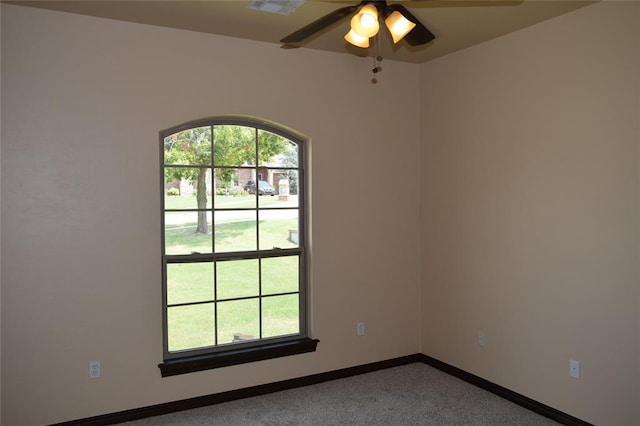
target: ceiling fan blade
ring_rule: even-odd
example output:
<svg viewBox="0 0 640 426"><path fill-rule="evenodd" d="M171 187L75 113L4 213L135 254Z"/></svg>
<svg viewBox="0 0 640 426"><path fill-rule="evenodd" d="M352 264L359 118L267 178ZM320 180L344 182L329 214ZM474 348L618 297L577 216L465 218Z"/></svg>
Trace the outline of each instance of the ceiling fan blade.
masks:
<svg viewBox="0 0 640 426"><path fill-rule="evenodd" d="M280 40L281 43L290 44L299 43L303 41L314 34L335 23L356 12L361 5L353 5L338 9L322 17L289 35Z"/></svg>
<svg viewBox="0 0 640 426"><path fill-rule="evenodd" d="M420 45L428 43L436 38L434 34L429 30L413 15L403 6L399 4L395 4L388 7L399 12L403 15L403 16L416 24L416 26L402 39L406 40L409 45L414 46Z"/></svg>

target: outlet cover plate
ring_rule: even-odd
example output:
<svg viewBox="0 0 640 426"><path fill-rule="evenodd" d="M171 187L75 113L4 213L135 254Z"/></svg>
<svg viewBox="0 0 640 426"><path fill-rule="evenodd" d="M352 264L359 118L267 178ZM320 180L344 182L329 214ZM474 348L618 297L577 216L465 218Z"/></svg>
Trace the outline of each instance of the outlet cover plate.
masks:
<svg viewBox="0 0 640 426"><path fill-rule="evenodd" d="M90 361L89 364L89 369L88 374L90 379L94 379L99 378L101 373L100 370L100 361Z"/></svg>
<svg viewBox="0 0 640 426"><path fill-rule="evenodd" d="M580 375L580 362L576 360L570 360L570 377L577 379L579 379Z"/></svg>

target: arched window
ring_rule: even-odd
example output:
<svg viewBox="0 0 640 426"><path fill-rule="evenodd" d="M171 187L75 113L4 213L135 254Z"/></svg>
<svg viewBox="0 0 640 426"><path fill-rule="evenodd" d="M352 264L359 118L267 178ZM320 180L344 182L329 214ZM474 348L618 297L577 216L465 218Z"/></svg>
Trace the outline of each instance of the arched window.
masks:
<svg viewBox="0 0 640 426"><path fill-rule="evenodd" d="M309 338L307 330L307 247L306 141L300 136L273 124L246 117L215 117L186 123L160 132L162 159L162 235L164 362L160 366L163 376L178 374L316 350L317 341Z"/></svg>

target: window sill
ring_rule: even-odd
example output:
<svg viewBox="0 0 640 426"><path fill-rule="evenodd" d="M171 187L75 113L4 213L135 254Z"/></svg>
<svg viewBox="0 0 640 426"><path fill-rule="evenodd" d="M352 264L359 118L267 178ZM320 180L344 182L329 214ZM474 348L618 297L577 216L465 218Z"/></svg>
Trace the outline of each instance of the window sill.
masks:
<svg viewBox="0 0 640 426"><path fill-rule="evenodd" d="M158 365L161 371L162 377L177 375L247 363L282 357L315 351L319 340L307 338L303 338L295 340L276 343L253 347L237 349L218 353L203 355L172 359Z"/></svg>

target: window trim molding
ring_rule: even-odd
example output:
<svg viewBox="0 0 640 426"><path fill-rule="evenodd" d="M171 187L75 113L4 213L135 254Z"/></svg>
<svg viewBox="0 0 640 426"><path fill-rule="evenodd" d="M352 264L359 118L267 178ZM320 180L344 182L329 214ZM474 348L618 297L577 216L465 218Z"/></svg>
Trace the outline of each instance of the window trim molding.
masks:
<svg viewBox="0 0 640 426"><path fill-rule="evenodd" d="M300 280L305 283L299 287L300 307L300 332L294 335L260 339L249 342L230 345L221 345L184 351L184 356L179 352L168 352L166 308L166 265L173 262L167 262L163 239L162 243L163 339L162 347L164 363L157 364L163 377L176 375L311 352L315 352L319 340L310 338L310 301L309 240L310 218L308 193L309 189L308 175L309 171L309 139L298 132L282 125L252 116L223 115L194 120L159 131L160 150L161 232L164 237L164 221L165 207L164 200L165 168L163 143L166 136L197 127L223 125L239 125L270 132L296 143L299 147L298 170L299 197L298 201L300 242L298 248L282 250L288 252L297 252L300 259ZM267 250L264 257L279 257Z"/></svg>
<svg viewBox="0 0 640 426"><path fill-rule="evenodd" d="M250 347L239 347L227 351L201 355L170 359L158 365L161 371L162 377L184 374L218 368L288 356L311 352L315 351L319 340L306 337L292 340Z"/></svg>

